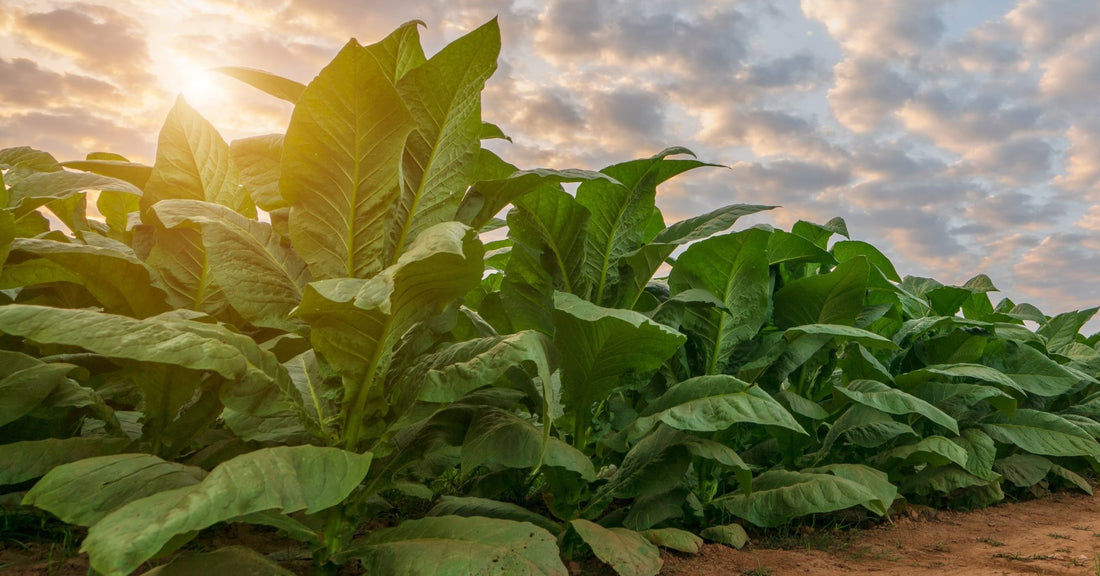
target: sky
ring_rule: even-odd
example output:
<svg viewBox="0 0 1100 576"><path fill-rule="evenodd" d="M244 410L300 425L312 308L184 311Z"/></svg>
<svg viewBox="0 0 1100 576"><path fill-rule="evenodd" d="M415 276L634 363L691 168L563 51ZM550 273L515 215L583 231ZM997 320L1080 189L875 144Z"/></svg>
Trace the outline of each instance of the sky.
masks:
<svg viewBox="0 0 1100 576"><path fill-rule="evenodd" d="M669 146L686 146L704 160L729 167L694 171L663 186L657 201L669 222L734 202L783 206L746 222L788 227L799 219L823 222L837 215L846 219L852 237L877 245L903 273L958 284L983 271L1012 301L1034 303L1049 314L1100 305L1100 2L1094 0L559 0L112 0L103 4L38 0L0 0L0 147L30 145L67 160L106 150L149 164L155 158L156 132L179 92L229 139L286 130L291 106L206 69L227 64L257 68L307 83L351 36L370 44L410 19L424 20L423 41L429 54L496 15L504 38L499 69L484 90L483 118L501 126L514 142L493 144L494 150L520 168L600 168L609 164L651 155ZM1100 331L1098 319L1086 331Z"/></svg>

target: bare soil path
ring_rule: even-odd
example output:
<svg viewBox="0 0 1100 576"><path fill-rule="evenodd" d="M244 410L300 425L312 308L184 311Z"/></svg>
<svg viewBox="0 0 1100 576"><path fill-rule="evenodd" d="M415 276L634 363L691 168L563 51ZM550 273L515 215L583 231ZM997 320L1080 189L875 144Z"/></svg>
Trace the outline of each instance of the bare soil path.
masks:
<svg viewBox="0 0 1100 576"><path fill-rule="evenodd" d="M1044 574L1050 576L1100 574L1100 494L1096 496L1065 492L1026 502L1005 504L970 512L932 511L912 512L887 524L860 532L831 552L816 550L780 550L762 549L751 545L740 551L709 543L699 556L666 555L662 575L706 576L729 575L761 576L883 574L904 576L937 574L988 575Z"/></svg>
<svg viewBox="0 0 1100 576"><path fill-rule="evenodd" d="M863 574L911 576L939 574L986 576L1027 574L1100 576L1100 486L1095 497L1068 491L1021 503L1010 503L971 512L936 511L914 508L884 524L848 535L805 537L812 547L831 547L831 552L817 549L778 550L751 543L744 551L708 543L697 557L665 553L661 576L783 576L792 575L849 576ZM7 576L82 576L88 573L86 556L65 557L60 546L40 543L17 545L7 541L0 544L0 574ZM213 546L243 544L265 552L277 551L280 545L272 535L234 531L211 542ZM297 573L309 573L305 562L286 565Z"/></svg>

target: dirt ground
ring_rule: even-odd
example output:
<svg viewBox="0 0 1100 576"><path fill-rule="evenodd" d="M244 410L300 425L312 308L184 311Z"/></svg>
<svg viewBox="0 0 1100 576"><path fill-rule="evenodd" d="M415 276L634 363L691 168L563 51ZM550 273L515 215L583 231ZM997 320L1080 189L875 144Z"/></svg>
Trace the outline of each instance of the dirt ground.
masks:
<svg viewBox="0 0 1100 576"><path fill-rule="evenodd" d="M740 551L709 543L697 557L665 553L661 576L754 576L883 574L904 576L936 574L987 575L1041 574L1052 576L1089 574L1100 576L1100 493L1096 496L1065 492L1026 502L1005 504L972 512L956 512L911 508L888 523L851 533L803 534L799 540L806 549L767 549L759 540ZM0 542L0 574L7 576L85 576L89 569L84 555L67 557L66 548L57 544ZM240 543L276 556L281 545L273 535L244 530L216 536L210 547ZM284 565L297 573L308 573L308 560L286 561L297 554L283 549Z"/></svg>
<svg viewBox="0 0 1100 576"><path fill-rule="evenodd" d="M1027 502L1004 504L972 512L955 512L911 509L893 522L855 533L850 540L834 542L832 551L811 549L785 550L764 549L751 544L742 551L708 543L699 556L666 555L662 575L705 576L731 575L754 576L885 574L903 576L941 574L980 576L1031 574L1054 576L1087 574L1100 576L1100 495L1063 492ZM806 542L822 540L806 537Z"/></svg>

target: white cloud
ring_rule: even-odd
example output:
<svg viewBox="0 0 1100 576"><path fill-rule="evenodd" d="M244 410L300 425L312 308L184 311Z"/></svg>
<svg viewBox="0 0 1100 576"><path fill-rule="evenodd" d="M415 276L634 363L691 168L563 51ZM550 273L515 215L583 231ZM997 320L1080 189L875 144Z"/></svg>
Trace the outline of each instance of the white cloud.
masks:
<svg viewBox="0 0 1100 576"><path fill-rule="evenodd" d="M948 2L944 0L883 0L872 2L857 0L802 0L801 9L806 16L821 22L847 53L873 59L916 56L939 41L945 30L945 26L939 16L938 9Z"/></svg>
<svg viewBox="0 0 1100 576"><path fill-rule="evenodd" d="M847 59L834 66L835 85L827 94L834 115L841 124L853 132L864 133L876 130L915 94L917 85L904 77L891 63L874 60Z"/></svg>

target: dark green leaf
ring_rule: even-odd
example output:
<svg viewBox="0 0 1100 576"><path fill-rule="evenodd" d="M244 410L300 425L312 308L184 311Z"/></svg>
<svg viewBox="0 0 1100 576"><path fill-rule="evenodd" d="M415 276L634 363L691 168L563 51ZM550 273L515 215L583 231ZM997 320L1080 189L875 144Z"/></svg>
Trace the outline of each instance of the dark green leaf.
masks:
<svg viewBox="0 0 1100 576"><path fill-rule="evenodd" d="M200 483L162 492L130 502L107 515L90 528L81 550L88 553L94 569L109 576L128 574L150 558L175 536L258 512L275 509L287 513L303 510L313 513L340 503L363 480L371 461L371 454L356 454L337 449L311 446L266 448L242 455L216 466Z"/></svg>
<svg viewBox="0 0 1100 576"><path fill-rule="evenodd" d="M865 257L856 257L839 265L831 273L795 280L776 292L774 298L774 321L781 329L810 324L828 324L853 325L862 308L869 275L869 264Z"/></svg>
<svg viewBox="0 0 1100 576"><path fill-rule="evenodd" d="M206 553L190 554L178 557L166 564L144 573L142 576L191 576L197 574L208 576L292 576L293 572L285 569L263 555L242 546L229 546Z"/></svg>
<svg viewBox="0 0 1100 576"><path fill-rule="evenodd" d="M406 521L395 527L373 532L341 555L341 559L358 558L367 572L373 574L402 574L406 576L460 576L496 573L537 576L565 576L567 572L560 559L554 536L542 528L526 522L480 517L440 516Z"/></svg>
<svg viewBox="0 0 1100 576"><path fill-rule="evenodd" d="M660 558L658 548L637 532L622 528L605 528L595 523L581 519L571 520L571 527L592 550L596 557L609 566L620 576L655 576L660 570L663 563Z"/></svg>
<svg viewBox="0 0 1100 576"><path fill-rule="evenodd" d="M109 513L128 503L163 491L197 484L206 476L206 472L199 468L166 461L149 454L120 454L89 458L56 467L43 477L24 497L22 504L37 507L50 512L67 523L82 526L91 526Z"/></svg>

